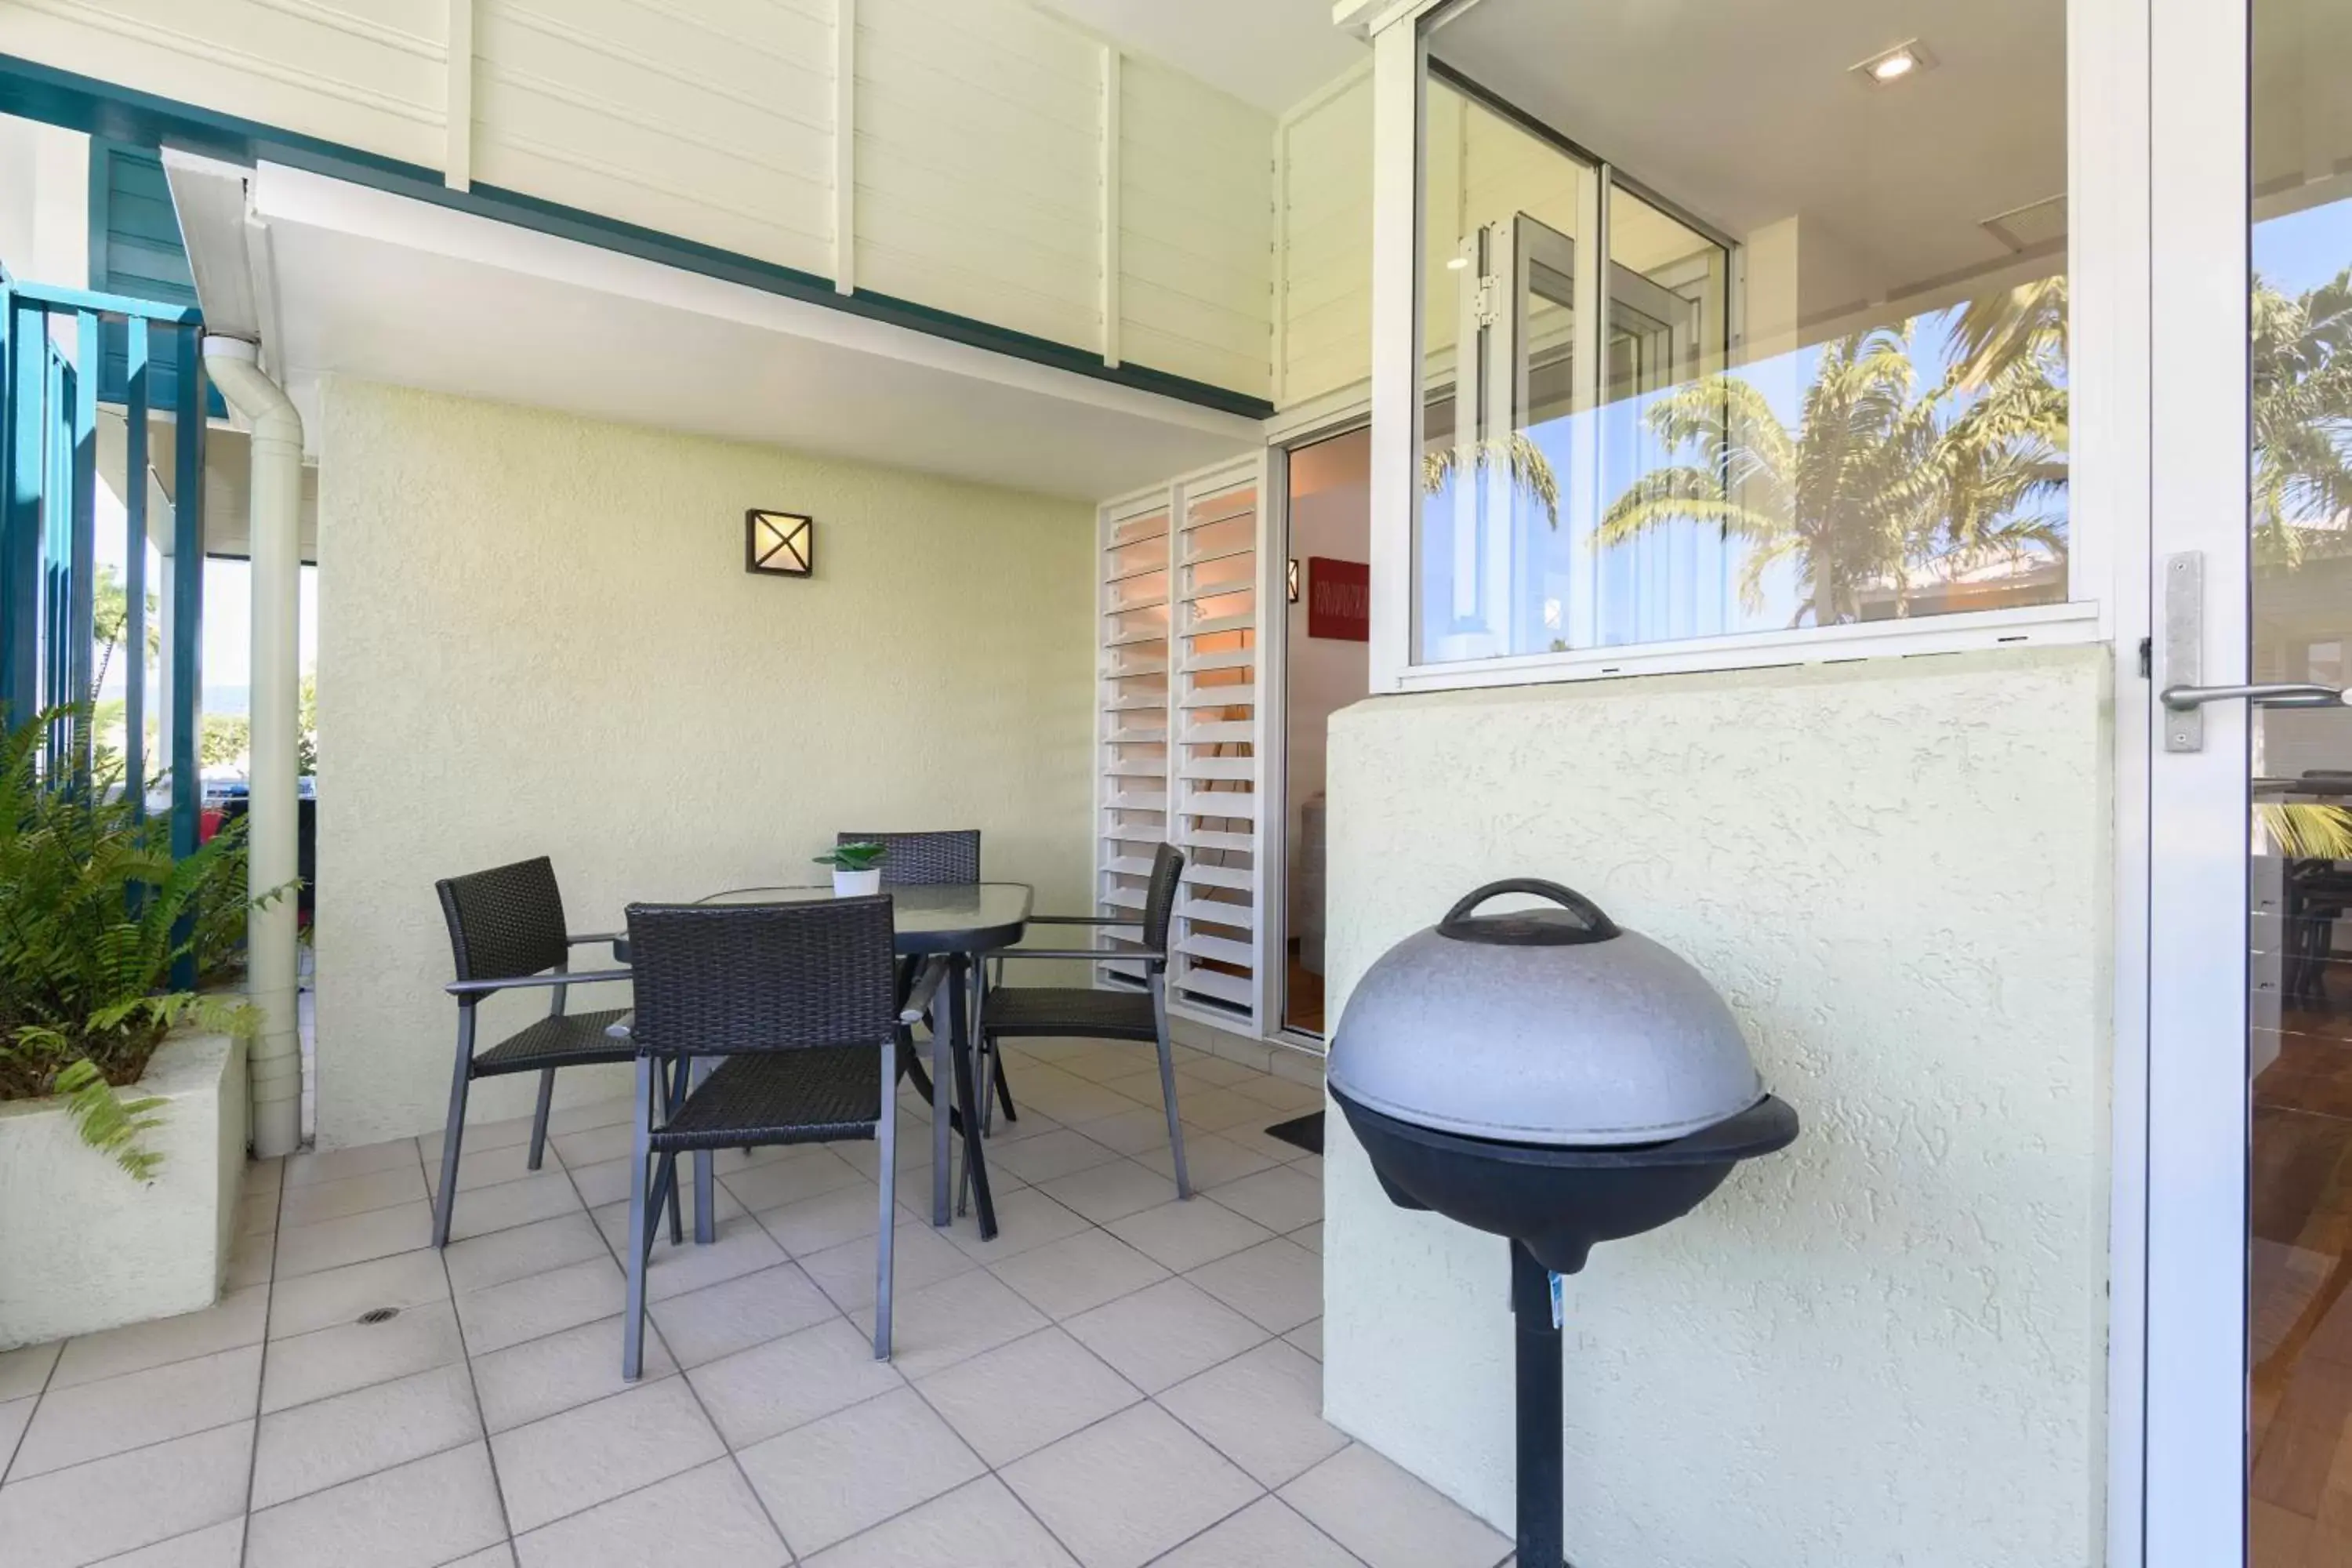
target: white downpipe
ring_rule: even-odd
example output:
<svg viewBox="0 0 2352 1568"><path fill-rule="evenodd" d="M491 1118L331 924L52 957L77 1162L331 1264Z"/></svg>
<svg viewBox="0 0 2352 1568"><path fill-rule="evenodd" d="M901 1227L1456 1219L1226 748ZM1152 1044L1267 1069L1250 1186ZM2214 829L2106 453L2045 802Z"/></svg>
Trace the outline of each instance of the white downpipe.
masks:
<svg viewBox="0 0 2352 1568"><path fill-rule="evenodd" d="M250 426L251 707L248 825L248 883L257 890L286 886L299 876L299 784L298 780L299 528L303 435L299 416L283 390L259 369L257 345L244 340L207 335L202 346L207 373L227 403ZM299 1143L301 1075L298 1008L299 963L297 903L290 892L248 912L247 973L249 999L262 1015L261 1033L251 1055L252 1136L256 1154L266 1159L292 1152Z"/></svg>

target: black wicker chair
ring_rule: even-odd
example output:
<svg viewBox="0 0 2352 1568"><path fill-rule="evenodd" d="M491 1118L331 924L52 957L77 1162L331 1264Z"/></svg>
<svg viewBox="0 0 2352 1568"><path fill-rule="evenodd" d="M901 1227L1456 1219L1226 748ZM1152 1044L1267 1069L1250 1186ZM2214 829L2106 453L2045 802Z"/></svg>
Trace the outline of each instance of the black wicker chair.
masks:
<svg viewBox="0 0 2352 1568"><path fill-rule="evenodd" d="M982 834L977 829L909 832L841 832L836 844L868 842L883 844L887 851L879 866L883 886L929 886L976 883L981 880ZM992 1130L993 1110L1000 1104L1009 1123L1019 1120L999 1058L976 1031L982 1059L975 1064L982 1080L993 1088L982 1108L982 1133ZM908 1038L902 1052L903 1069L924 1099L933 1094L929 1077ZM984 970L974 971L974 1009L984 1017L989 979ZM909 963L901 978L912 979L913 966Z"/></svg>
<svg viewBox="0 0 2352 1568"><path fill-rule="evenodd" d="M1165 989L1169 936L1172 910L1184 862L1182 854L1164 843L1157 849L1141 919L1069 916L1032 916L1032 925L1073 925L1118 928L1140 926L1140 942L1116 941L1111 946L1065 950L1012 948L1002 955L1007 959L1066 959L1142 958L1149 983L1144 993L1097 989L1000 986L992 993L982 1027L993 1051L995 1040L1018 1037L1083 1037L1142 1041L1156 1045L1178 1197L1192 1196L1181 1129Z"/></svg>
<svg viewBox="0 0 2352 1568"><path fill-rule="evenodd" d="M653 1239L648 1210L676 1197L677 1157L720 1149L872 1138L880 1143L876 1359L887 1360L890 1349L895 1194L896 1058L898 1026L926 1010L947 966L942 958L926 963L902 1005L894 955L892 900L879 896L789 905L632 905L627 912L636 1007L614 1030L635 1054L637 1079L622 1373L633 1381L641 1372L646 1266ZM666 1111L663 1081L697 1058L725 1058Z"/></svg>
<svg viewBox="0 0 2352 1568"><path fill-rule="evenodd" d="M629 969L569 973L569 950L575 945L612 942L615 933L570 935L551 860L542 857L436 882L450 939L457 979L447 989L459 1003L457 1044L434 1220L433 1244L446 1247L450 1230L468 1088L474 1079L537 1071L541 1078L527 1164L536 1171L542 1162L555 1074L562 1067L629 1061L632 1047L609 1037L608 1030L625 1010L567 1013L569 985L630 978ZM474 1050L478 1005L483 997L506 989L534 986L552 988L550 1014L478 1054Z"/></svg>

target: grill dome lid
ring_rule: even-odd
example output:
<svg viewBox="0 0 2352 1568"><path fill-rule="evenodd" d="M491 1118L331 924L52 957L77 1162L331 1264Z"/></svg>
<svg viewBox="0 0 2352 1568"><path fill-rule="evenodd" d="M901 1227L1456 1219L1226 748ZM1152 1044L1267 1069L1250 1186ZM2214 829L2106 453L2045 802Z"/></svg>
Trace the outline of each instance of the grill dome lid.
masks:
<svg viewBox="0 0 2352 1568"><path fill-rule="evenodd" d="M1695 968L1659 942L1618 926L1591 900L1554 882L1518 878L1488 884L1463 898L1439 923L1403 940L1376 962L1355 987L1332 1043L1328 1074L1334 1089L1385 1116L1472 1137L1550 1146L1617 1146L1672 1141L1741 1113L1764 1096L1744 1037L1719 994ZM1479 915L1479 905L1504 893L1535 894L1558 907Z"/></svg>

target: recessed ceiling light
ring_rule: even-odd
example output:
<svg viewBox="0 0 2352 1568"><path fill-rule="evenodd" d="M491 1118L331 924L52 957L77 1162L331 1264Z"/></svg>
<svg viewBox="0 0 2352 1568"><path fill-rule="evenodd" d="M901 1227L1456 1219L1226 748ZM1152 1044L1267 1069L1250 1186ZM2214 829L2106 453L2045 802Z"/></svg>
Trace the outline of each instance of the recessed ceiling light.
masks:
<svg viewBox="0 0 2352 1568"><path fill-rule="evenodd" d="M1890 85L1918 74L1937 63L1934 55L1918 40L1913 39L1893 47L1853 66L1850 70L1873 85Z"/></svg>

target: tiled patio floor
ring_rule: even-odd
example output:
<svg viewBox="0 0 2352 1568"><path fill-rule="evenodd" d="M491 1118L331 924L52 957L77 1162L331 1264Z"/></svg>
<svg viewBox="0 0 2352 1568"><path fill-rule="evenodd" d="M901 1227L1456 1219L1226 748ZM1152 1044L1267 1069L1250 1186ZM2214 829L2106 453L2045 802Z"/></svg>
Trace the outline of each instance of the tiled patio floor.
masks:
<svg viewBox="0 0 2352 1568"><path fill-rule="evenodd" d="M256 1166L229 1294L209 1312L0 1355L0 1561L48 1568L102 1562L149 1568L430 1568L435 1565L904 1568L1493 1568L1507 1542L1319 1419L1320 1163L1259 1130L1320 1102L1315 1089L1189 1051L1181 1082L1197 1199L1175 1204L1149 1054L1131 1047L1058 1041L1011 1059L1023 1119L992 1144L1003 1235L983 1246L968 1218L943 1234L927 1224L929 1139L905 1138L895 1362L870 1360L873 1146L850 1144L722 1157L719 1242L656 1252L646 1375L635 1387L618 1380L626 1103L562 1111L543 1171L524 1172L521 1122L469 1133L451 1247L426 1246L437 1137Z"/></svg>

